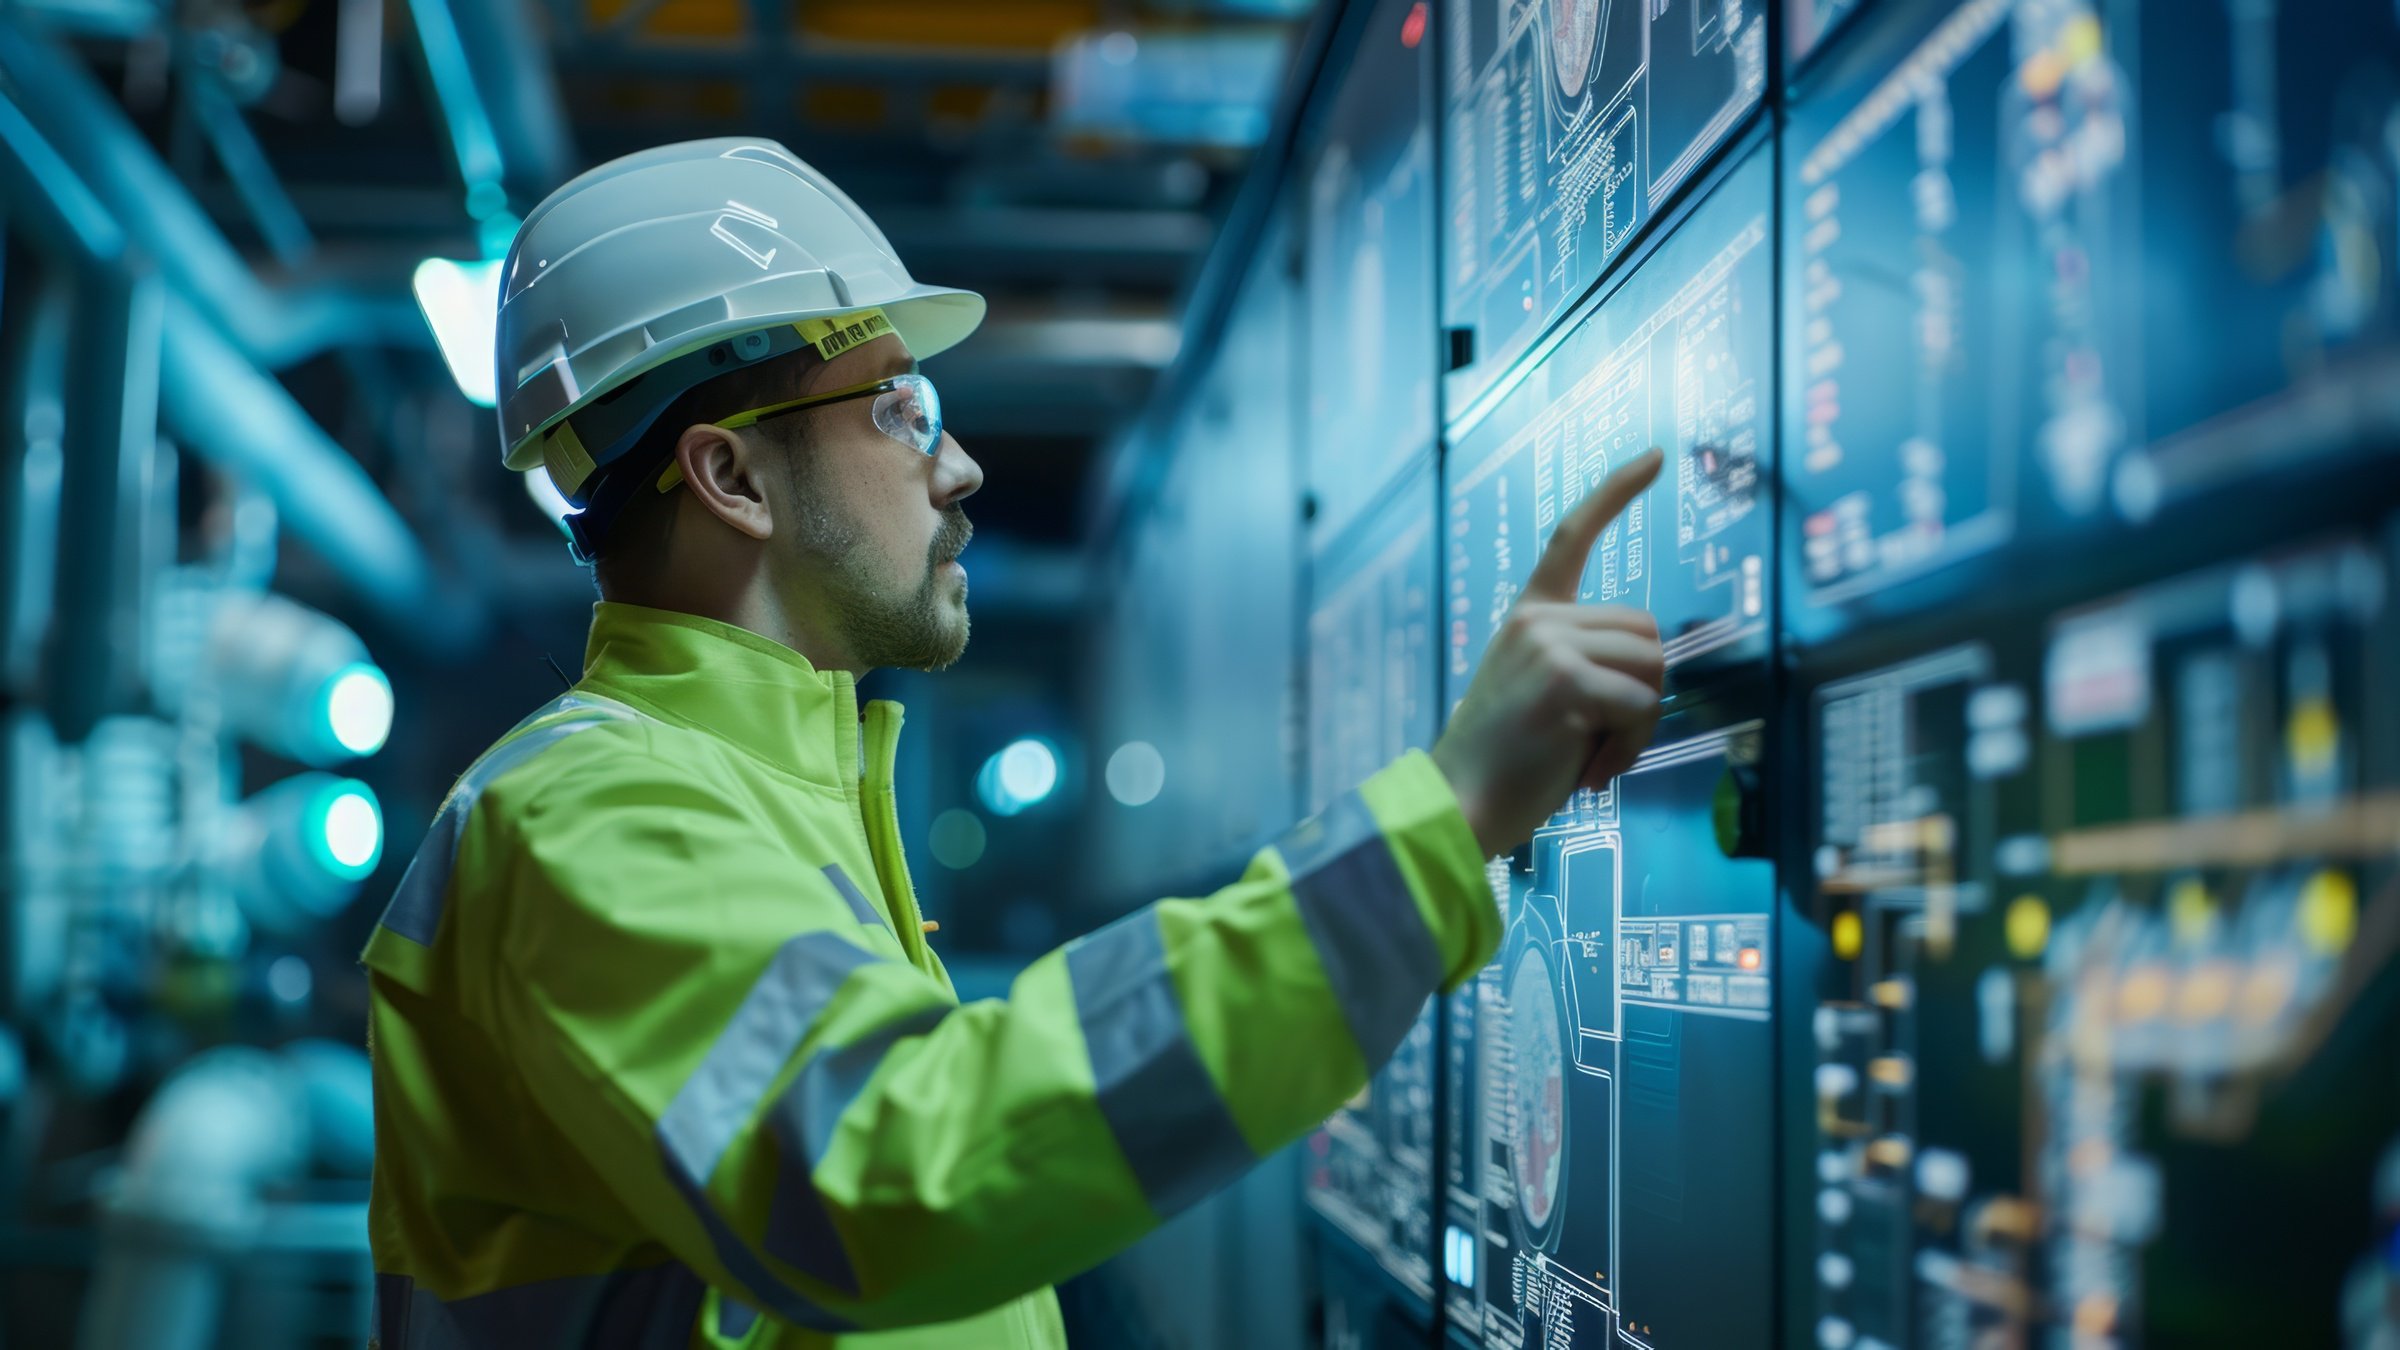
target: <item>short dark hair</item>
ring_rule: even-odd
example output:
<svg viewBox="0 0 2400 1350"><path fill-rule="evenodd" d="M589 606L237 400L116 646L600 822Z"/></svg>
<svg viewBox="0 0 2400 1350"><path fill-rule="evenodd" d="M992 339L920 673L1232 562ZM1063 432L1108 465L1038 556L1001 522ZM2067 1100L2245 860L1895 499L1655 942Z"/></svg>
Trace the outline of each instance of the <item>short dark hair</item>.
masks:
<svg viewBox="0 0 2400 1350"><path fill-rule="evenodd" d="M824 364L813 350L806 348L704 380L677 397L636 442L635 446L592 485L590 501L602 497L604 486L628 490L624 502L604 528L593 552L594 580L603 598L629 590L629 584L663 563L679 507L679 494L655 492L650 486L664 470L685 430L735 413L802 396L811 375ZM799 452L802 417L791 417L758 424L770 441L790 453ZM618 475L631 475L629 481L615 481Z"/></svg>

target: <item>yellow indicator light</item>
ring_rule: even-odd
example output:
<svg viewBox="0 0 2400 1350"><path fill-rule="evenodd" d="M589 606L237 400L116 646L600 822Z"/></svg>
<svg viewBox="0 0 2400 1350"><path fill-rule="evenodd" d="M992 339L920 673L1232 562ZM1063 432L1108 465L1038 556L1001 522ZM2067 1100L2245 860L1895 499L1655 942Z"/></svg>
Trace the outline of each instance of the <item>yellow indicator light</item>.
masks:
<svg viewBox="0 0 2400 1350"><path fill-rule="evenodd" d="M1844 910L1833 917L1830 934L1832 949L1837 957L1844 960L1856 960L1863 948L1863 926L1859 916L1854 910Z"/></svg>
<svg viewBox="0 0 2400 1350"><path fill-rule="evenodd" d="M2215 900L2203 882L2193 877L2187 877L2175 883L2169 893L2167 906L2171 930L2178 944L2185 946L2198 945L2210 936L2216 926L2217 908Z"/></svg>
<svg viewBox="0 0 2400 1350"><path fill-rule="evenodd" d="M2012 954L2023 960L2031 960L2042 954L2046 947L2050 931L2051 918L2048 904L2038 895L2026 894L2013 899L2007 907L2004 923L2007 944Z"/></svg>
<svg viewBox="0 0 2400 1350"><path fill-rule="evenodd" d="M1973 1214L1971 1225L1976 1232L1987 1239L2029 1242L2040 1232L2040 1223L2036 1211L2026 1202L2013 1196L1994 1196L1985 1201Z"/></svg>
<svg viewBox="0 0 2400 1350"><path fill-rule="evenodd" d="M1913 1066L1909 1060L1900 1056L1882 1056L1870 1060L1868 1067L1869 1076L1880 1085L1895 1088L1905 1088L1913 1080Z"/></svg>
<svg viewBox="0 0 2400 1350"><path fill-rule="evenodd" d="M1890 1010L1904 1010L1911 1004L1911 987L1906 977L1894 977L1875 982L1869 989L1869 997L1877 1005Z"/></svg>
<svg viewBox="0 0 2400 1350"><path fill-rule="evenodd" d="M2071 68L2078 66L2100 54L2103 44L2100 24L2095 17L2086 14L2069 21L2064 27L2059 40L2059 51L2065 62Z"/></svg>
<svg viewBox="0 0 2400 1350"><path fill-rule="evenodd" d="M2322 774L2331 769L2339 748L2340 726L2330 700L2322 696L2312 696L2299 701L2288 718L2285 732L2287 754L2295 774L2306 776Z"/></svg>
<svg viewBox="0 0 2400 1350"><path fill-rule="evenodd" d="M1910 1141L1903 1136L1888 1135L1869 1143L1866 1152L1868 1161L1872 1164L1890 1171L1897 1171L1908 1166L1912 1153Z"/></svg>
<svg viewBox="0 0 2400 1350"><path fill-rule="evenodd" d="M2297 919L2302 937L2314 953L2321 956L2335 955L2346 949L2355 933L2357 901L2355 884L2347 873L2329 867L2314 874L2305 885L2299 901Z"/></svg>

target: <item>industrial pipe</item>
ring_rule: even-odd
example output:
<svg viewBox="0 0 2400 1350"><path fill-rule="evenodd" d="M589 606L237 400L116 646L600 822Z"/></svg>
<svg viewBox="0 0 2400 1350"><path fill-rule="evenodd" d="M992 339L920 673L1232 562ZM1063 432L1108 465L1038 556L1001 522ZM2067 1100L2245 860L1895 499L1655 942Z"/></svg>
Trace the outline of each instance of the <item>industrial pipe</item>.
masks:
<svg viewBox="0 0 2400 1350"><path fill-rule="evenodd" d="M281 384L246 360L227 337L179 295L169 292L164 307L159 383L163 416L185 447L264 490L295 534L309 543L397 632L433 650L458 650L477 639L485 619L481 600L463 588L438 586L424 548L363 469L302 410ZM74 265L123 270L140 265L131 242L110 212L11 100L0 95L0 197L16 209L10 221L54 259ZM15 51L22 38L0 21L0 53Z"/></svg>
<svg viewBox="0 0 2400 1350"><path fill-rule="evenodd" d="M65 375L62 525L58 535L57 612L75 617L52 630L48 705L54 730L63 742L79 743L108 716L140 713L146 705L144 591L150 571L151 474L157 447L163 286L148 268L87 265L75 270Z"/></svg>
<svg viewBox="0 0 2400 1350"><path fill-rule="evenodd" d="M486 617L480 599L463 587L438 583L422 545L362 467L303 410L279 382L250 363L182 297L169 295L160 389L166 422L182 446L261 489L272 500L287 528L327 560L397 632L436 651L461 651L479 639Z"/></svg>
<svg viewBox="0 0 2400 1350"><path fill-rule="evenodd" d="M450 137L454 163L467 189L467 210L480 221L502 210L510 199L534 202L572 175L576 157L550 54L525 5L407 0L438 115Z"/></svg>

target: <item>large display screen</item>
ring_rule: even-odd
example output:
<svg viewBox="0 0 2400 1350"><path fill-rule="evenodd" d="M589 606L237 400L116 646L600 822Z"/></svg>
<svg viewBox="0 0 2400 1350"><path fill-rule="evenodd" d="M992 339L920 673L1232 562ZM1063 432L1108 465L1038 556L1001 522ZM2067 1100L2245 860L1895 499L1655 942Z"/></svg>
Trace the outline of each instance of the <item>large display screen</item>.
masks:
<svg viewBox="0 0 2400 1350"><path fill-rule="evenodd" d="M1262 495L1288 505L1299 495L1290 418L1295 383L1297 287L1281 269L1265 269L1246 278L1225 328L1223 354L1154 433L1177 452L1096 579L1107 636L1094 647L1094 667L1102 692L1092 726L1095 750L1079 783L1096 821L1092 855L1102 886L1121 895L1190 884L1239 861L1298 818L1297 682L1292 675L1299 629L1300 527L1296 509L1258 510ZM1106 781L1108 759L1130 744L1152 752L1123 795Z"/></svg>
<svg viewBox="0 0 2400 1350"><path fill-rule="evenodd" d="M2058 571L2067 541L2149 521L2185 502L2266 474L2291 473L2314 459L2383 454L2400 435L2400 149L2400 15L2380 0L2183 4L2037 0L1871 6L1794 88L1784 149L1784 432L1795 637L1812 642L1874 619L1934 608L2030 564Z"/></svg>
<svg viewBox="0 0 2400 1350"><path fill-rule="evenodd" d="M1668 735L1605 792L1583 792L1533 838L1529 867L1496 860L1490 876L1510 922L1497 960L1452 1005L1447 1088L1459 1114L1445 1138L1447 1315L1462 1338L1487 1347L1726 1346L1768 1343L1771 1229L1757 1217L1772 1192L1772 1136L1758 1127L1773 1104L1773 866L1742 852L1741 803L1762 754L1764 724L1752 721L1705 733Z"/></svg>
<svg viewBox="0 0 2400 1350"><path fill-rule="evenodd" d="M1772 172L1761 155L1738 167L1663 244L1451 446L1447 479L1447 677L1454 699L1464 689L1497 623L1506 614L1558 519L1624 460L1659 445L1670 457L1657 482L1601 538L1586 569L1583 599L1645 607L1657 616L1671 664L1761 656L1765 650L1773 517L1769 505L1773 321Z"/></svg>
<svg viewBox="0 0 2400 1350"><path fill-rule="evenodd" d="M1758 103L1766 88L1766 0L1453 0L1444 7L1443 322L1460 337L1467 359L1445 381L1451 416L1460 414L1589 288Z"/></svg>

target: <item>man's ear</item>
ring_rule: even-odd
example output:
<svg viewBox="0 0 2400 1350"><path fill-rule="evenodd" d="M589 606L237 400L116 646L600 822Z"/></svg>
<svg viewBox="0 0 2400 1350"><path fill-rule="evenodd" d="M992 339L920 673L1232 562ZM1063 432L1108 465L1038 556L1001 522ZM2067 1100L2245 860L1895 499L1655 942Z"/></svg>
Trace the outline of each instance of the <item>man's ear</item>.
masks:
<svg viewBox="0 0 2400 1350"><path fill-rule="evenodd" d="M704 508L738 532L763 541L773 534L773 518L758 474L763 466L753 443L729 430L710 424L696 424L686 428L676 444L675 458L682 471L685 487Z"/></svg>

